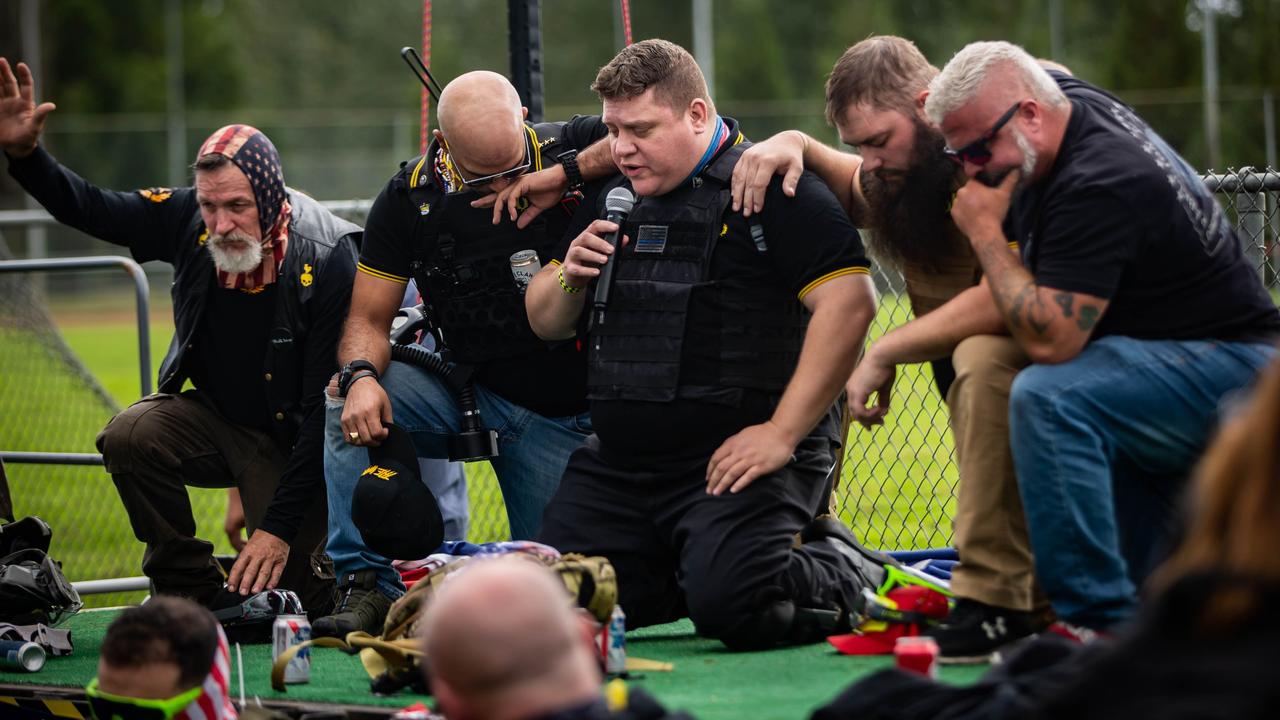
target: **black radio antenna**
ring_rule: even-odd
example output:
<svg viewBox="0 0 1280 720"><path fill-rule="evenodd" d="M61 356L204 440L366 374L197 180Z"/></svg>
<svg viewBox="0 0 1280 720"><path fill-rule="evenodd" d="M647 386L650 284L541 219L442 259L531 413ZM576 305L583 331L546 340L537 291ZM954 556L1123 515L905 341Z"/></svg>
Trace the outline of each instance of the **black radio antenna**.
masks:
<svg viewBox="0 0 1280 720"><path fill-rule="evenodd" d="M423 85L435 101L439 102L441 89L439 84L413 47L406 46L401 49L400 54L415 76Z"/></svg>

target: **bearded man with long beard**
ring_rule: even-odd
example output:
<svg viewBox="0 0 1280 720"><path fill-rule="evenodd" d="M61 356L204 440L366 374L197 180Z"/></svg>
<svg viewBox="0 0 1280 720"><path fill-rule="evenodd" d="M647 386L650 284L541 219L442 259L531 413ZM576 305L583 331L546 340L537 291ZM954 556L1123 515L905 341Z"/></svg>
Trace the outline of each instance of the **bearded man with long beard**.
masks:
<svg viewBox="0 0 1280 720"><path fill-rule="evenodd" d="M279 155L266 135L247 125L230 125L214 132L200 147L193 166L195 187L117 192L94 186L57 162L38 142L53 103L37 104L31 72L20 62L15 71L0 57L0 147L8 159L10 175L60 222L106 241L129 248L136 261L158 260L172 264L175 333L159 374L159 392L139 400L112 419L96 439L138 539L146 544L142 567L158 593L186 596L214 610L240 605L244 595L278 587L298 592L307 610L323 615L332 604L333 582L313 572L312 551L322 550L326 531L326 501L322 467L325 385L337 368L336 349L353 282L359 227L336 217L311 198L285 186ZM246 525L250 535L227 578L215 562L210 542L197 538L186 486L238 488L243 519L228 518L228 528Z"/></svg>
<svg viewBox="0 0 1280 720"><path fill-rule="evenodd" d="M877 35L851 46L836 63L826 85L826 117L856 154L841 152L796 131L786 131L748 149L734 171L733 200L746 213L761 210L765 185L775 173L784 174L784 191L790 191L804 168L816 172L829 186L864 234L871 256L887 268L901 272L915 318L870 344L846 386L851 417L867 428L885 423L898 364L931 362L937 386L949 406L959 473L953 539L961 557L951 580L957 601L948 620L928 631L938 642L943 663L986 662L998 648L1039 630L1045 623L1045 601L1037 583L1009 445L1008 398L1013 378L1030 360L1007 333L968 242L949 216L952 197L966 180L961 168L945 154L942 134L927 121L923 108L929 81L939 73L908 39Z"/></svg>

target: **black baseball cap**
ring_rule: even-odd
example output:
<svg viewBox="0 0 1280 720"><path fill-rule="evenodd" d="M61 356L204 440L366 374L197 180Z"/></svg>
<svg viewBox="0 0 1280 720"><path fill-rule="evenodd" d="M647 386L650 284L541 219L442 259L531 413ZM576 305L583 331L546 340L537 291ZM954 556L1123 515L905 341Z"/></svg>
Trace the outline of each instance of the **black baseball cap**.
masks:
<svg viewBox="0 0 1280 720"><path fill-rule="evenodd" d="M386 423L388 435L378 447L368 447L369 465L357 482L352 501L352 520L370 550L391 559L417 559L425 557L439 548L443 541L443 519L436 499L421 479L417 454L410 434L398 425Z"/></svg>

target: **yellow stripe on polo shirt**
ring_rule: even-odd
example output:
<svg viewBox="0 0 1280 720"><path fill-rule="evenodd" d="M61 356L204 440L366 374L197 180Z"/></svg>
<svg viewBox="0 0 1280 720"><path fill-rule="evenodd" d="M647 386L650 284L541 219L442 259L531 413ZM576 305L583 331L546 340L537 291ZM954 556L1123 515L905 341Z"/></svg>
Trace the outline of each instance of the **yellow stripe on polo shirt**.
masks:
<svg viewBox="0 0 1280 720"><path fill-rule="evenodd" d="M803 300L807 294L819 286L833 279L845 276L861 274L866 275L871 274L868 267L859 266L839 269L826 274L812 281L803 288L798 294L798 298Z"/></svg>
<svg viewBox="0 0 1280 720"><path fill-rule="evenodd" d="M526 125L525 128L530 139L532 149L530 153L533 164L532 172L541 171L543 168L542 155L537 134L532 128Z"/></svg>
<svg viewBox="0 0 1280 720"><path fill-rule="evenodd" d="M363 263L358 263L357 270L376 278L402 284L407 284L409 278L399 276L369 267Z"/></svg>
<svg viewBox="0 0 1280 720"><path fill-rule="evenodd" d="M421 169L427 160L430 153L428 153L423 155L419 161L415 166L410 176L410 182L409 184L410 188L417 188L418 179L421 175Z"/></svg>

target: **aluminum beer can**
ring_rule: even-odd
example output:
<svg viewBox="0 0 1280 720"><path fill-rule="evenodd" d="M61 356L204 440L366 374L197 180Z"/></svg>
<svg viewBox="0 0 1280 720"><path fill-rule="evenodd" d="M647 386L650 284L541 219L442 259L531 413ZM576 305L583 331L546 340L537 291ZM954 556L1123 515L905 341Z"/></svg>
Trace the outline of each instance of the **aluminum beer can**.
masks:
<svg viewBox="0 0 1280 720"><path fill-rule="evenodd" d="M625 613L620 605L615 604L604 633L607 643L602 643L602 650L606 674L623 674L626 669L626 617Z"/></svg>
<svg viewBox="0 0 1280 720"><path fill-rule="evenodd" d="M0 669L33 672L39 671L45 663L46 654L42 646L34 642L20 641L0 641Z"/></svg>
<svg viewBox="0 0 1280 720"><path fill-rule="evenodd" d="M273 661L289 648L311 640L311 627L305 615L278 615L273 624ZM310 679L310 646L297 652L287 665L284 672L284 682L288 684L307 683Z"/></svg>
<svg viewBox="0 0 1280 720"><path fill-rule="evenodd" d="M917 636L913 637L899 637L895 642L894 652L896 666L901 669L921 674L931 678L937 679L937 660L939 653L939 646L934 638L926 636Z"/></svg>
<svg viewBox="0 0 1280 720"><path fill-rule="evenodd" d="M532 278L540 271L541 265L535 250L527 249L516 252L510 256L510 263L512 274L519 291L523 294Z"/></svg>

